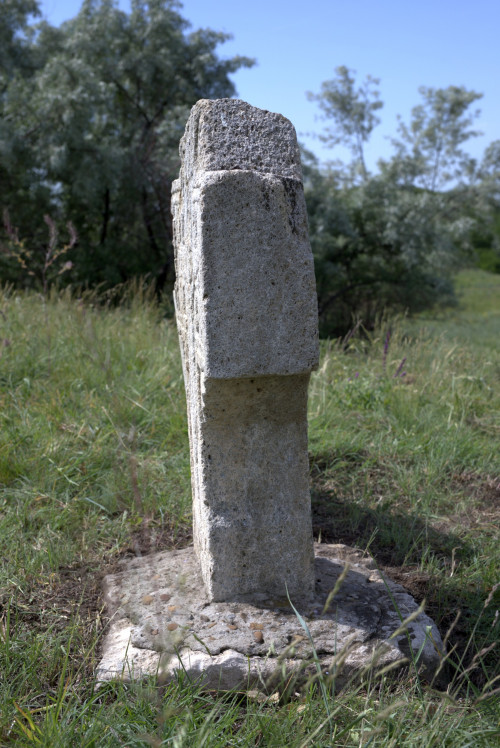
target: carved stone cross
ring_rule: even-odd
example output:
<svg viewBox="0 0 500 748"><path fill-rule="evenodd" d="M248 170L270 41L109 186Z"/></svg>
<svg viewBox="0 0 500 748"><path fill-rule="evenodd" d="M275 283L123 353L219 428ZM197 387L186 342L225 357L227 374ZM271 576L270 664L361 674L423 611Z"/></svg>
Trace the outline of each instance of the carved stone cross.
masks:
<svg viewBox="0 0 500 748"><path fill-rule="evenodd" d="M308 236L299 151L294 128L283 115L263 111L238 100L200 100L192 110L181 145L182 169L173 189L174 238L177 275L175 301L187 397L193 495L194 542L209 600L224 601L255 593L307 597L313 593L314 580L307 442L307 390L310 373L318 364L318 320L313 260Z"/></svg>
<svg viewBox="0 0 500 748"><path fill-rule="evenodd" d="M97 673L98 681L161 674L165 683L181 672L210 689L262 687L288 689L290 684L316 679L318 664L328 682L333 676L338 687L370 668L404 667L411 647L422 668L431 678L442 662L443 646L437 628L402 587L382 577L368 555L340 545L318 544L313 558L307 446L307 390L310 372L318 363L318 327L313 261L309 244L298 147L293 126L283 116L254 108L240 100L199 101L193 109L181 143L182 171L174 186L173 203L177 277L175 299L187 396L193 494L194 546L122 561L123 569L104 578L104 595L110 623ZM306 622L315 647L314 668L310 643L286 598L286 591ZM401 632L401 615L408 617L408 633Z"/></svg>

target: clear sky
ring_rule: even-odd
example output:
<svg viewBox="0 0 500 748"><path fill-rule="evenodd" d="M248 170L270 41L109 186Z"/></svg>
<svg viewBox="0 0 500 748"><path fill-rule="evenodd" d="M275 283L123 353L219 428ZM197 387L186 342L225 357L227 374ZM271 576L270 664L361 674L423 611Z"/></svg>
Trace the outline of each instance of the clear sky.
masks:
<svg viewBox="0 0 500 748"><path fill-rule="evenodd" d="M379 157L387 156L391 150L386 137L395 134L397 113L407 120L412 107L420 102L418 86L439 87L462 85L485 95L478 103L482 113L476 125L485 134L469 144L468 151L478 158L490 142L500 138L500 0L377 0L230 0L184 0L179 13L195 27L206 27L233 34L233 40L218 48L221 57L241 54L257 59L257 65L233 75L239 97L258 107L282 113L293 122L302 142L323 160L341 157L343 151L327 149L309 133L320 132L323 126L317 105L307 100L306 91L318 92L322 81L333 77L335 66L344 65L357 71L359 82L368 74L381 79L382 121L374 133L367 151L368 163L373 166ZM55 26L76 15L81 5L80 0L43 0L40 4L45 18ZM130 0L119 0L120 8L130 9Z"/></svg>

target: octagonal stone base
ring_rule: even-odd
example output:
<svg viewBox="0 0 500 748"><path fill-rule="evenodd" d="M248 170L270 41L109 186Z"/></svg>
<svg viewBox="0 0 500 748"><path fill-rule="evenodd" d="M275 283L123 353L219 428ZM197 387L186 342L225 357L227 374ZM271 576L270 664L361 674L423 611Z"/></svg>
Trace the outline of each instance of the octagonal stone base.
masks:
<svg viewBox="0 0 500 748"><path fill-rule="evenodd" d="M442 664L443 644L436 626L401 586L381 576L372 560L360 552L342 545L315 544L316 593L312 601L278 599L258 594L215 603L207 599L193 547L162 552L121 562L124 570L105 577L105 601L111 620L97 674L98 682L115 679L136 680L148 675L159 675L163 683L173 679L180 670L209 689L257 688L264 690L292 682L299 684L317 676L318 667L340 686L371 668L398 668L408 666L411 657L416 658L419 669L430 680Z"/></svg>

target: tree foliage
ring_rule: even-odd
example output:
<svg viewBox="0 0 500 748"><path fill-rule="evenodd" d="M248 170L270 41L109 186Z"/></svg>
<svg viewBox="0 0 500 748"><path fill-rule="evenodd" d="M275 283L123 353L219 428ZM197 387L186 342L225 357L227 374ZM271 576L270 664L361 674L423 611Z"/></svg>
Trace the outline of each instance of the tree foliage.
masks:
<svg viewBox="0 0 500 748"><path fill-rule="evenodd" d="M372 131L381 121L376 112L383 107L377 87L381 83L379 79L368 76L360 87L356 91L354 73L344 66L338 66L336 70L336 78L322 83L321 91L318 95L308 91L307 97L312 101L316 101L324 114L324 119L333 120L334 126L327 126L324 133L319 136L321 140L331 147L340 144L347 146L353 154L354 160L354 165L364 180L368 175L364 155L364 144L368 141Z"/></svg>
<svg viewBox="0 0 500 748"><path fill-rule="evenodd" d="M170 209L171 184L179 169L178 145L191 106L199 99L227 97L235 94L230 74L254 62L244 57L220 58L216 50L229 36L207 29L191 31L175 0L132 0L130 14L119 10L114 0L85 0L77 16L56 29L45 22L30 26L40 11L36 0L1 0L0 11L0 190L4 227L0 231L0 279L44 286L50 277L67 278L74 283L113 286L133 276L149 274L168 286L173 282L172 231ZM500 141L491 144L480 163L469 157L463 146L476 134L474 105L481 95L458 86L420 89L421 101L412 111L409 123L400 119L390 158L379 162L376 174L369 173L364 150L380 118L379 80L369 76L358 86L355 73L344 66L309 99L317 102L328 125L321 138L332 147L346 145L352 155L351 163L320 169L311 156L305 163L306 193L317 278L322 333L344 333L358 317L368 326L385 308L415 310L453 298L452 273L476 250L484 268L500 271Z"/></svg>
<svg viewBox="0 0 500 748"><path fill-rule="evenodd" d="M28 30L28 20L30 16L36 16L40 14L38 3L34 0L2 0L0 7L0 96L4 96L9 80L16 74L25 74L32 71L32 62L29 45L26 38L26 34Z"/></svg>
<svg viewBox="0 0 500 748"><path fill-rule="evenodd" d="M49 238L42 219L45 214L60 222L72 221L78 237L71 280L114 285L136 274L151 273L172 280L173 270L171 242L170 187L179 170L178 144L191 106L199 99L232 96L235 92L230 73L253 62L245 57L219 58L215 48L229 36L207 29L188 32L189 23L179 15L175 0L133 0L130 15L118 9L112 0L85 0L78 15L57 29L41 22L23 41L37 65L25 76L14 63L7 71L8 82L1 103L2 143L0 151L0 189L3 205L20 234L44 255ZM11 5L31 13L35 6L27 0L8 0ZM26 16L13 14L13 33Z"/></svg>
<svg viewBox="0 0 500 748"><path fill-rule="evenodd" d="M462 87L450 86L445 89L437 89L422 87L418 90L424 102L413 108L410 124L406 124L399 118L399 137L392 140L396 152L389 165L393 168L393 175L400 181L418 186L433 192L446 188L449 183L459 181L469 174L473 160L461 147L464 142L482 133L470 128L479 113L479 109L470 114L469 107L483 95Z"/></svg>
<svg viewBox="0 0 500 748"><path fill-rule="evenodd" d="M340 143L351 148L352 162L344 166L333 162L327 170L321 170L311 160L306 167L306 196L310 221L311 241L315 258L321 327L324 334L344 334L359 318L369 327L385 309L417 311L437 303L453 301L452 277L455 271L473 257L473 244L478 242L477 225L483 225L482 241L489 241L485 237L486 215L492 215L492 204L500 205L494 195L495 183L498 196L499 150L493 143L480 166L463 151L463 143L478 134L472 127L478 112L470 112L470 107L481 95L461 87L451 86L445 89L420 88L422 103L413 108L409 124L399 120L398 138L392 139L393 155L385 161L379 161L377 174L370 174L366 166L364 149L371 133L379 121L375 113L382 106L376 86L379 82L370 76L361 87L356 88L354 72L340 66L335 79L324 83L320 95L311 95L332 122L324 139L333 146Z"/></svg>

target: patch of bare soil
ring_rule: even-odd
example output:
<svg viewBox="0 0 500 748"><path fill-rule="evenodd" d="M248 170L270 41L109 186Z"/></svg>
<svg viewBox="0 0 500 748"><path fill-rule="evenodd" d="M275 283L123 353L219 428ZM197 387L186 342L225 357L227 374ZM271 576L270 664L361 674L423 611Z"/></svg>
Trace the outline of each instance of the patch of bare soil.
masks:
<svg viewBox="0 0 500 748"><path fill-rule="evenodd" d="M74 672L79 672L76 681L91 682L100 655L99 644L108 622L102 599L102 581L104 576L118 570L118 562L121 558L133 555L146 555L157 551L184 547L192 541L191 529L184 527L160 527L145 519L131 536L130 541L112 560L101 566L95 558L86 563L60 569L42 582L34 580L28 595L18 595L9 600L10 620L16 620L22 629L42 633L49 632L53 638L71 627L74 631L73 644L68 655ZM0 630L6 617L7 601L0 600ZM89 657L89 644L97 642L95 649ZM55 685L59 674L55 673L56 682L47 684L47 689ZM85 646L78 646L77 641L83 642Z"/></svg>
<svg viewBox="0 0 500 748"><path fill-rule="evenodd" d="M53 574L46 580L33 582L28 593L15 595L8 599L0 600L0 630L5 627L8 613L11 629L19 640L30 639L34 634L49 635L52 640L62 636L63 647L66 643L65 630L72 631L72 645L62 651L67 651L70 664L78 674L76 681L91 679L95 663L95 657L89 657L87 647L78 646L80 642L89 643L96 640L105 622L103 615L101 595L101 586L102 572L89 566L75 566L60 569L57 574ZM47 692L56 687L60 673L43 668L46 681L45 685Z"/></svg>
<svg viewBox="0 0 500 748"><path fill-rule="evenodd" d="M131 555L145 555L157 552L163 550L170 550L187 547L192 541L192 531L191 527L181 526L165 526L159 527L155 524L145 519L138 528L132 533L130 541L126 547L122 550L119 557ZM109 570L105 573L110 573Z"/></svg>

